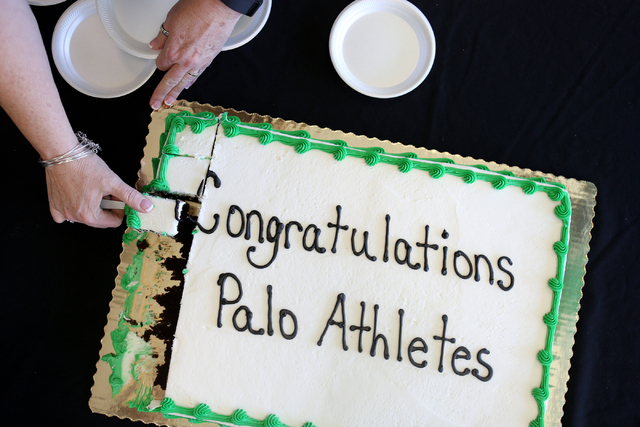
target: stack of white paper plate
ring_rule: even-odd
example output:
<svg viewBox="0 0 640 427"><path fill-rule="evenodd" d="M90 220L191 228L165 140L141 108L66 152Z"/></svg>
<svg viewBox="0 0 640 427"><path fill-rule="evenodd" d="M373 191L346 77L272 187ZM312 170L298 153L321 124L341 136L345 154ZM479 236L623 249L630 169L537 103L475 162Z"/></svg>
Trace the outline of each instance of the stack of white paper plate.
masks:
<svg viewBox="0 0 640 427"><path fill-rule="evenodd" d="M80 0L68 8L60 18L54 30L52 45L52 53L55 64L63 78L73 87L84 94L101 98L112 98L127 94L137 89L148 80L156 69L154 61L133 56L119 48L110 38L101 23L97 13L95 0Z"/></svg>

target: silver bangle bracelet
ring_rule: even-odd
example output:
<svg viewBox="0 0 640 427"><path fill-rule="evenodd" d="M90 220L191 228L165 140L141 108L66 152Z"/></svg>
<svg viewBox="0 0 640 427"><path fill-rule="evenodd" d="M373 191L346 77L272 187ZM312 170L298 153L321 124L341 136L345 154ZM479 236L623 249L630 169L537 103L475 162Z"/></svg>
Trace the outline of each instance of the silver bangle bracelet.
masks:
<svg viewBox="0 0 640 427"><path fill-rule="evenodd" d="M76 136L78 140L78 144L73 148L67 152L59 156L47 160L39 159L39 163L44 167L53 166L66 163L83 158L92 154L95 154L102 149L98 144L88 139L84 133L80 132L76 132Z"/></svg>

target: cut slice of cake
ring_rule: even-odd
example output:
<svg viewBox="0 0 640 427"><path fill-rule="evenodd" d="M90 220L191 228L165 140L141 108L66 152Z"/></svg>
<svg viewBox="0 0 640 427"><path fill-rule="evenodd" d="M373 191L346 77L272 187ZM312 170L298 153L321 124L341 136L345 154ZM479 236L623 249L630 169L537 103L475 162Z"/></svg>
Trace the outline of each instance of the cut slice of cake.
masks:
<svg viewBox="0 0 640 427"><path fill-rule="evenodd" d="M161 135L159 144L160 150L158 157L153 159L154 171L154 179L148 184L146 189L160 194L169 194L173 196L181 196L189 200L195 200L201 195L209 166L217 127L218 120L213 114L205 112L197 115L181 114L176 115L166 122L165 132Z"/></svg>
<svg viewBox="0 0 640 427"><path fill-rule="evenodd" d="M127 219L127 227L141 231L149 231L160 234L171 236L175 236L178 232L178 222L181 216L181 212L185 204L185 201L168 199L160 197L147 195L146 197L152 202L153 208L150 212L144 213L136 211L125 205L125 211Z"/></svg>

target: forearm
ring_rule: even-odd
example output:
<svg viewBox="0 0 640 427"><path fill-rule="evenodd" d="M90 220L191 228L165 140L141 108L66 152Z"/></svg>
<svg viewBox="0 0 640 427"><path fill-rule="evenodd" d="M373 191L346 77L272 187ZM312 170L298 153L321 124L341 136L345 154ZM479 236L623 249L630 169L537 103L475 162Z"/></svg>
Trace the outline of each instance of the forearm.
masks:
<svg viewBox="0 0 640 427"><path fill-rule="evenodd" d="M42 41L37 23L26 0L0 0L0 54L2 58L0 62L0 104L43 159L50 158L64 153L71 149L77 142L66 115L53 79L47 55Z"/></svg>
<svg viewBox="0 0 640 427"><path fill-rule="evenodd" d="M0 0L0 104L44 160L66 153L78 144L61 102L36 21L26 0ZM150 202L134 189L122 182L98 156L90 155L73 161L45 168L50 209L53 219L57 222L65 221L80 222L96 227L116 227L122 222L123 211L109 211L100 209L100 201L106 196L114 196L140 212L149 211L152 207Z"/></svg>

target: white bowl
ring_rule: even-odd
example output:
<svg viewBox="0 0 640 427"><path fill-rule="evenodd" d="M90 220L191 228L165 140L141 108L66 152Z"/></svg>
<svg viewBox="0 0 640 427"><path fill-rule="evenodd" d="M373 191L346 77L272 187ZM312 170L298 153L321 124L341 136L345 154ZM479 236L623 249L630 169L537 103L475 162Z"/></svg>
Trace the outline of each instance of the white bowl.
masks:
<svg viewBox="0 0 640 427"><path fill-rule="evenodd" d="M332 26L329 44L332 63L340 76L350 87L368 96L379 98L391 98L405 94L416 88L426 78L434 62L436 46L433 31L427 19L417 7L405 0L357 0L342 11Z"/></svg>

